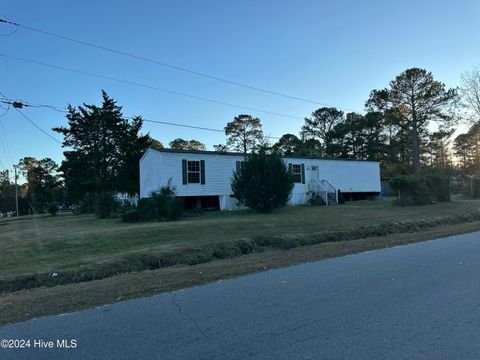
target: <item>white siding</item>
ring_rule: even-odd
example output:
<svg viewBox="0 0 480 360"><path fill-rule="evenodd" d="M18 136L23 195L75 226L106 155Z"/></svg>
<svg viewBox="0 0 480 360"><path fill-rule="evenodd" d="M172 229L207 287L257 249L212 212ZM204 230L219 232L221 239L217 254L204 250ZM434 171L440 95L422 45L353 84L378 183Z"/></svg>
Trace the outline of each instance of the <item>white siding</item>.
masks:
<svg viewBox="0 0 480 360"><path fill-rule="evenodd" d="M220 208L225 209L231 209L236 207L236 200L230 197L231 193L231 179L236 167L236 161L243 161L243 156L211 153L163 152L149 148L140 161L140 198L148 197L148 194L162 186L167 185L169 180L175 188L178 196L220 196ZM381 192L379 162L291 158L284 158L285 164L305 164L305 184L295 183L289 204L303 204L307 201L306 194L308 187L309 176L312 176L308 169L313 166L318 168L318 180L326 180L336 188L344 192ZM205 184L191 184L183 185L182 180L182 159L191 160L205 160Z"/></svg>
<svg viewBox="0 0 480 360"><path fill-rule="evenodd" d="M142 158L140 164L140 197L148 197L149 193L168 183L171 178L172 185L176 187L176 192L178 196L197 196L220 195L231 195L231 179L236 167L236 161L243 161L243 156L224 155L218 154L180 153L164 152L149 149ZM205 184L191 184L183 185L182 180L182 159L191 160L205 160Z"/></svg>
<svg viewBox="0 0 480 360"><path fill-rule="evenodd" d="M305 184L295 183L290 201L293 204L304 204L307 200L306 193L308 190L309 172L308 168L314 166L318 167L318 176L317 180L326 180L339 191L344 192L369 192L373 193L381 191L380 174L379 162L340 160L306 159L298 158L284 158L285 164L304 164L305 168L305 175L306 179Z"/></svg>

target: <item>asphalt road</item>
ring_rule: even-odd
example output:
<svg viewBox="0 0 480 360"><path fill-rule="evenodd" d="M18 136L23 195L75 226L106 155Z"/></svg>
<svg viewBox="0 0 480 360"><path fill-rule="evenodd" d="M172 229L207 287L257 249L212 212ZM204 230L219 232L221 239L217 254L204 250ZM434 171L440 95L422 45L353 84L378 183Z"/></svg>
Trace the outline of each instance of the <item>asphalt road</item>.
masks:
<svg viewBox="0 0 480 360"><path fill-rule="evenodd" d="M0 349L0 359L241 359L480 359L480 232L437 240L370 252L275 270L147 298L119 303L81 312L37 319L0 328L0 339L31 339L30 349ZM33 348L33 340L54 341L61 340L76 341L75 349L57 349Z"/></svg>

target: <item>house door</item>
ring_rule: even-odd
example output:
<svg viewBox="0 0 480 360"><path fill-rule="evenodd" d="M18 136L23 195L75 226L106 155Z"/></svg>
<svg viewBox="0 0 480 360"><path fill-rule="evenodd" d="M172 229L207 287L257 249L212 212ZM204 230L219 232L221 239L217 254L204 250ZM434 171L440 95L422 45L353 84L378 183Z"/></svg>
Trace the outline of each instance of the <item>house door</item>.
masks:
<svg viewBox="0 0 480 360"><path fill-rule="evenodd" d="M311 165L306 167L306 183L310 183L311 181L318 182L319 180L319 175L318 166L315 166Z"/></svg>

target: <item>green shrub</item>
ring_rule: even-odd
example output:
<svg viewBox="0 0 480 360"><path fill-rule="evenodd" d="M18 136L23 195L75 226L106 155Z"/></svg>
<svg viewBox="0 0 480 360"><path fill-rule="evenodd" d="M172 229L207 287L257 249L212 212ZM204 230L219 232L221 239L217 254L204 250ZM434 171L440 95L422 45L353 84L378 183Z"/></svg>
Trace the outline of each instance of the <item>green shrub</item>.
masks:
<svg viewBox="0 0 480 360"><path fill-rule="evenodd" d="M247 155L245 160L242 165L232 178L232 190L239 203L248 207L264 212L269 212L275 208L285 206L290 196L293 186L293 179L282 160L278 154L267 154L262 147L259 152Z"/></svg>
<svg viewBox="0 0 480 360"><path fill-rule="evenodd" d="M140 213L139 209L127 209L129 210L125 210L121 216L121 221L124 222L139 222L141 219Z"/></svg>
<svg viewBox="0 0 480 360"><path fill-rule="evenodd" d="M306 195L307 195L307 204L312 206L321 205L325 205L325 202L323 198L318 194L312 191L308 191Z"/></svg>
<svg viewBox="0 0 480 360"><path fill-rule="evenodd" d="M154 202L152 198L144 198L139 201L138 206L138 210L141 222L142 221L151 221L156 220L155 202Z"/></svg>
<svg viewBox="0 0 480 360"><path fill-rule="evenodd" d="M399 198L399 202L401 206L420 205L430 204L434 202L439 202L450 201L449 181L449 177L445 174L437 172L423 172L415 175L400 175L392 178L389 183L390 187L395 191L398 192Z"/></svg>
<svg viewBox="0 0 480 360"><path fill-rule="evenodd" d="M155 220L158 221L174 221L179 219L183 214L183 202L179 199L175 197L175 189L169 184L166 186L162 186L159 190L151 192L149 198L144 198L139 201L138 208L126 210L122 215L121 221L126 222L151 221Z"/></svg>
<svg viewBox="0 0 480 360"><path fill-rule="evenodd" d="M178 220L181 216L183 212L183 204L180 199L175 197L175 188L171 186L169 181L169 184L160 188L159 190L149 193L153 203L153 208L156 220L159 221L164 220L171 221Z"/></svg>
<svg viewBox="0 0 480 360"><path fill-rule="evenodd" d="M48 212L49 213L54 216L55 215L57 214L58 210L59 210L57 205L52 203L52 204L49 205L47 210Z"/></svg>
<svg viewBox="0 0 480 360"><path fill-rule="evenodd" d="M96 198L95 199L95 212L99 218L108 218L115 210L119 204L112 192L102 191L95 194Z"/></svg>

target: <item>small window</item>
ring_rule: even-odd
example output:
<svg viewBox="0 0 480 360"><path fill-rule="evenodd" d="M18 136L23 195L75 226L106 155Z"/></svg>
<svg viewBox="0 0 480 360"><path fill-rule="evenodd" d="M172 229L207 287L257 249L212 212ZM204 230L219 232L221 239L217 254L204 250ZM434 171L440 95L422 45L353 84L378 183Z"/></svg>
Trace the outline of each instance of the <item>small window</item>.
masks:
<svg viewBox="0 0 480 360"><path fill-rule="evenodd" d="M201 174L200 161L188 161L187 164L187 175L188 183L200 183Z"/></svg>
<svg viewBox="0 0 480 360"><path fill-rule="evenodd" d="M302 168L300 164L292 164L292 175L295 183L302 183Z"/></svg>

